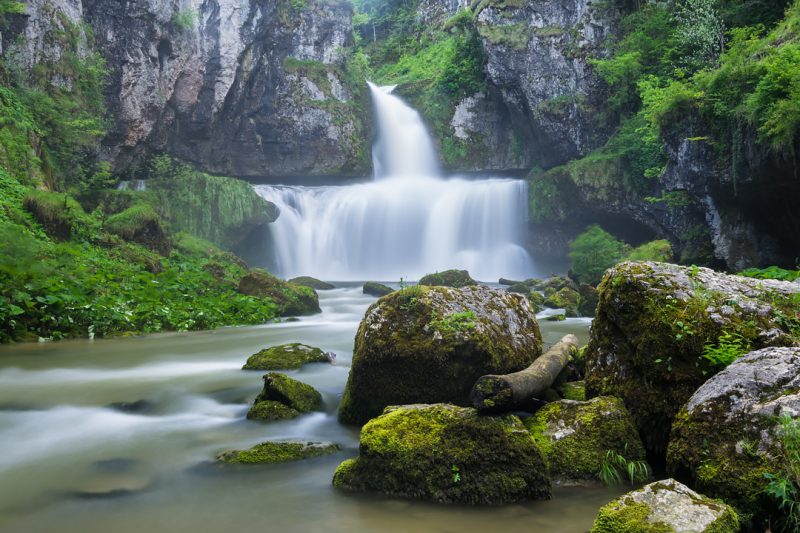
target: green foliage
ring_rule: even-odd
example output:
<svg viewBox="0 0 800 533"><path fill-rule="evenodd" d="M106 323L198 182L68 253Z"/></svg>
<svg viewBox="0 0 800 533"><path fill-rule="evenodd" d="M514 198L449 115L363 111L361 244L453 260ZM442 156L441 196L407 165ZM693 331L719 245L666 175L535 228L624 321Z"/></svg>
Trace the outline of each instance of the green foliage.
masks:
<svg viewBox="0 0 800 533"><path fill-rule="evenodd" d="M607 269L622 261L628 250L625 244L617 239L597 225L592 225L570 243L571 270L581 283L597 285Z"/></svg>
<svg viewBox="0 0 800 533"><path fill-rule="evenodd" d="M749 343L740 334L733 332L726 331L721 334L716 343L708 342L704 345L702 356L709 364L714 372L716 372L725 368L736 360L750 351Z"/></svg>
<svg viewBox="0 0 800 533"><path fill-rule="evenodd" d="M777 473L768 473L764 476L769 482L765 490L766 495L774 501L783 515L777 525L780 529L776 530L788 532L800 530L800 419L793 418L789 413L784 413L780 416L778 433L780 438L782 457L782 470Z"/></svg>
<svg viewBox="0 0 800 533"><path fill-rule="evenodd" d="M680 48L683 53L680 59L681 67L686 71L692 72L715 65L722 51L724 39L724 27L723 22L717 10L718 0L681 0L677 2L674 18L676 23L677 34L680 38Z"/></svg>
<svg viewBox="0 0 800 533"><path fill-rule="evenodd" d="M598 473L599 478L606 486L616 486L622 484L624 479L631 485L647 481L650 477L651 473L650 468L646 461L638 460L628 460L624 454L620 454L612 450L608 450L605 458Z"/></svg>
<svg viewBox="0 0 800 533"><path fill-rule="evenodd" d="M477 317L473 311L466 311L451 314L446 316L439 320L433 320L428 324L432 329L438 331L444 335L465 332L472 330L476 327L475 321Z"/></svg>
<svg viewBox="0 0 800 533"><path fill-rule="evenodd" d="M633 261L647 261L670 262L674 256L669 241L665 240L656 240L641 245L633 249L626 259Z"/></svg>
<svg viewBox="0 0 800 533"><path fill-rule="evenodd" d="M0 18L8 14L21 14L25 13L25 3L13 0L0 0Z"/></svg>
<svg viewBox="0 0 800 533"><path fill-rule="evenodd" d="M172 18L172 23L179 29L183 31L190 31L196 26L198 18L198 13L192 9L181 9L174 14Z"/></svg>
<svg viewBox="0 0 800 533"><path fill-rule="evenodd" d="M763 269L753 268L748 269L738 274L743 276L760 279L774 279L786 281L794 281L800 279L800 269L796 270L788 270L775 266L771 266Z"/></svg>

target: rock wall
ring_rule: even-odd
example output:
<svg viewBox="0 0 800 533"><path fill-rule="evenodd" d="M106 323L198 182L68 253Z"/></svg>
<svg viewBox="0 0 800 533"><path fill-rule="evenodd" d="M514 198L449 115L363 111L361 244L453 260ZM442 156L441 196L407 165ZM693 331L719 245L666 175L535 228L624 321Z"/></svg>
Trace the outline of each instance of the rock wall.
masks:
<svg viewBox="0 0 800 533"><path fill-rule="evenodd" d="M353 52L351 6L346 0L310 0L300 3L284 0L30 0L26 16L17 21L16 33L25 36L16 46L16 55L26 68L59 51L52 41L53 31L63 27L64 15L73 25L84 21L93 34L95 47L104 56L111 71L107 99L112 125L103 144L105 155L121 171L149 153L166 151L208 172L245 177L366 173L369 166L368 150L370 117L366 90L350 73Z"/></svg>

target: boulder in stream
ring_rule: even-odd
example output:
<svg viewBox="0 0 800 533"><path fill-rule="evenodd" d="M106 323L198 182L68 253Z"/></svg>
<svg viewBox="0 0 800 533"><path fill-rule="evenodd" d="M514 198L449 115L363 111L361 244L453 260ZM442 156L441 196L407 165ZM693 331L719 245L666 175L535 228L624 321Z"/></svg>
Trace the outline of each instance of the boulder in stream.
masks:
<svg viewBox="0 0 800 533"><path fill-rule="evenodd" d="M382 415L368 422L361 430L359 456L341 463L332 480L335 486L344 489L446 503L497 504L550 498L551 487L546 465L540 451L516 416L480 416L475 409L443 404L429 405L410 405L387 408Z"/></svg>
<svg viewBox="0 0 800 533"><path fill-rule="evenodd" d="M648 484L641 489L628 493L601 508L590 533L737 533L740 529L739 517L732 507L720 501L707 498L673 479L669 479Z"/></svg>
<svg viewBox="0 0 800 533"><path fill-rule="evenodd" d="M330 363L335 358L334 354L324 352L319 348L299 343L290 343L269 347L249 357L242 369L249 370L266 370L297 369L308 363Z"/></svg>
<svg viewBox="0 0 800 533"><path fill-rule="evenodd" d="M651 262L625 262L607 271L599 288L599 302L586 353L586 384L588 396L606 395L621 397L630 411L649 452L662 459L665 454L671 425L676 414L703 382L716 371L702 356L705 346L717 344L724 333L739 336L744 344L755 349L770 346L790 345L800 342L800 284L771 280L761 280L717 273L709 269Z"/></svg>
<svg viewBox="0 0 800 533"><path fill-rule="evenodd" d="M335 289L335 286L331 284L309 276L302 276L287 280L291 283L302 286L317 290L330 290Z"/></svg>
<svg viewBox="0 0 800 533"><path fill-rule="evenodd" d="M279 373L270 373L264 376L264 386L262 391L256 399L247 416L249 419L268 420L280 420L292 418L319 408L322 403L322 398L319 392L311 386Z"/></svg>
<svg viewBox="0 0 800 533"><path fill-rule="evenodd" d="M342 423L361 424L378 415L389 405L447 402L466 406L470 405L470 391L476 380L486 374L505 374L526 368L541 354L542 342L538 324L529 301L521 295L479 286L460 288L412 286L383 297L368 309L356 335L352 367L339 411L339 418Z"/></svg>
<svg viewBox="0 0 800 533"><path fill-rule="evenodd" d="M449 270L424 276L419 280L418 284L428 286L442 286L454 288L476 285L477 283L469 274L467 270Z"/></svg>
<svg viewBox="0 0 800 533"><path fill-rule="evenodd" d="M279 316L307 315L321 312L318 296L313 289L284 281L264 271L258 270L253 270L240 280L238 287L239 292L246 295L271 299L278 307L277 312Z"/></svg>
<svg viewBox="0 0 800 533"><path fill-rule="evenodd" d="M564 309L566 316L571 317L578 317L578 308L580 297L579 293L575 290L568 287L564 287L557 290L550 288L546 288L545 295L544 306L551 309Z"/></svg>
<svg viewBox="0 0 800 533"><path fill-rule="evenodd" d="M384 296L393 292L393 289L385 285L375 282L366 282L363 286L363 294L380 297Z"/></svg>
<svg viewBox="0 0 800 533"><path fill-rule="evenodd" d="M769 481L764 474L780 475L790 460L784 452L781 442L781 414L792 419L800 418L800 348L764 348L747 354L710 379L697 390L678 414L674 422L667 455L668 472L711 496L725 499L743 512L754 516L754 527L763 531L770 522L768 514L771 506L764 493Z"/></svg>
<svg viewBox="0 0 800 533"><path fill-rule="evenodd" d="M610 397L598 397L588 401L563 400L547 404L524 422L548 462L551 476L559 482L569 484L599 480L599 473L610 452L623 457L628 461L644 461L644 447L629 414L621 400Z"/></svg>
<svg viewBox="0 0 800 533"><path fill-rule="evenodd" d="M217 456L217 462L232 464L265 464L297 461L336 453L341 450L337 444L329 442L280 441L272 441L259 444L247 450L232 450L221 453Z"/></svg>

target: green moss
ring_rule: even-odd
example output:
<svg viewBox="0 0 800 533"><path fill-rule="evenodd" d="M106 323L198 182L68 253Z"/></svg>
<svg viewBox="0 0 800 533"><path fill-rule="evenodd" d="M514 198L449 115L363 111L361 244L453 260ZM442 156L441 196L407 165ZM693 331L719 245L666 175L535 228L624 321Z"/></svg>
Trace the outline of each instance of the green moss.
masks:
<svg viewBox="0 0 800 533"><path fill-rule="evenodd" d="M276 303L279 315L284 316L306 315L320 312L318 294L312 289L283 281L263 270L252 270L240 280L238 289L242 294L270 299Z"/></svg>
<svg viewBox="0 0 800 533"><path fill-rule="evenodd" d="M29 190L23 200L22 205L43 228L48 235L59 240L66 240L78 238L86 239L90 237L92 228L97 225L84 211L78 202L66 193L56 193L38 190Z"/></svg>
<svg viewBox="0 0 800 533"><path fill-rule="evenodd" d="M517 24L497 25L482 24L478 26L478 30L481 36L493 44L500 45L504 45L517 50L522 50L526 49L530 38L527 25L522 23Z"/></svg>
<svg viewBox="0 0 800 533"><path fill-rule="evenodd" d="M524 423L544 454L550 467L551 476L567 480L599 479L598 475L609 450L621 455L630 461L644 460L644 449L635 427L621 400L609 397L599 397L586 402L561 401L548 404Z"/></svg>
<svg viewBox="0 0 800 533"><path fill-rule="evenodd" d="M385 285L375 282L366 282L363 287L363 293L374 296L381 297L391 293L393 289Z"/></svg>
<svg viewBox="0 0 800 533"><path fill-rule="evenodd" d="M296 369L301 367L306 364L316 362L327 363L331 361L326 354L320 349L299 343L290 343L267 348L249 357L246 363L243 367L244 370L267 370Z"/></svg>
<svg viewBox="0 0 800 533"><path fill-rule="evenodd" d="M567 287L565 287L555 292L551 292L544 300L544 306L553 309L564 309L567 316L578 316L578 305L580 297L577 291Z"/></svg>
<svg viewBox="0 0 800 533"><path fill-rule="evenodd" d="M171 244L162 226L160 218L153 208L148 204L140 203L108 218L104 224L104 229L109 232L131 242L135 242L164 255L168 255L171 249Z"/></svg>
<svg viewBox="0 0 800 533"><path fill-rule="evenodd" d="M247 414L247 418L252 420L269 421L289 420L300 416L302 413L277 401L261 401L254 404L249 410Z"/></svg>
<svg viewBox="0 0 800 533"><path fill-rule="evenodd" d="M368 422L362 429L360 441L360 456L356 459L343 462L334 475L334 485L340 488L449 503L496 504L550 497L550 483L541 454L516 417L482 417L473 409L438 404L388 408L382 416Z"/></svg>
<svg viewBox="0 0 800 533"><path fill-rule="evenodd" d="M335 453L341 450L339 446L332 443L310 442L265 442L246 450L235 450L224 452L217 457L218 461L233 464L266 464L296 461Z"/></svg>
<svg viewBox="0 0 800 533"><path fill-rule="evenodd" d="M283 374L273 372L264 376L264 387L262 391L256 399L253 405L257 405L262 402L273 401L279 402L302 413L309 412L318 409L322 403L322 398L319 392L311 386L293 379Z"/></svg>
<svg viewBox="0 0 800 533"><path fill-rule="evenodd" d="M630 502L620 506L620 499L601 508L589 533L676 533L673 528L663 523L652 523L648 521L650 509L646 504Z"/></svg>
<svg viewBox="0 0 800 533"><path fill-rule="evenodd" d="M585 401L586 399L585 385L583 381L577 381L573 382L567 382L561 385L561 389L564 399L578 401Z"/></svg>
<svg viewBox="0 0 800 533"><path fill-rule="evenodd" d="M306 287L317 290L330 290L335 289L335 286L331 284L317 279L312 277L306 276L303 276L291 279L290 278L289 282Z"/></svg>
<svg viewBox="0 0 800 533"><path fill-rule="evenodd" d="M457 288L476 284L467 271L463 270L448 270L443 272L431 274L422 277L419 281L418 285L431 286L443 286Z"/></svg>

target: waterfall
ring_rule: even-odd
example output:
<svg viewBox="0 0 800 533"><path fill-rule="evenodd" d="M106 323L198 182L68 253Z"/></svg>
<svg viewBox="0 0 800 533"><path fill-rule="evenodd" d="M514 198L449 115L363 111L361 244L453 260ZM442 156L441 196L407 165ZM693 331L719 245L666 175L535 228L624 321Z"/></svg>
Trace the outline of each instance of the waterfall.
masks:
<svg viewBox="0 0 800 533"><path fill-rule="evenodd" d="M500 277L526 278L534 274L531 259L522 245L526 237L527 185L523 180L491 178L474 180L457 177L446 179L440 175L433 143L418 113L391 92L391 88L381 88L370 84L378 125L379 137L374 148L375 180L355 185L316 187L257 185L255 191L280 209L280 216L269 228L273 254L272 270L285 277L308 275L328 280L365 280L396 281L402 278L417 279L428 273L454 268L467 269L477 279L494 282Z"/></svg>

